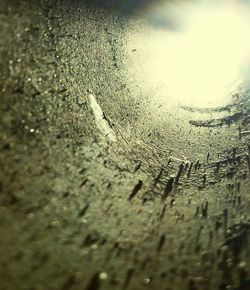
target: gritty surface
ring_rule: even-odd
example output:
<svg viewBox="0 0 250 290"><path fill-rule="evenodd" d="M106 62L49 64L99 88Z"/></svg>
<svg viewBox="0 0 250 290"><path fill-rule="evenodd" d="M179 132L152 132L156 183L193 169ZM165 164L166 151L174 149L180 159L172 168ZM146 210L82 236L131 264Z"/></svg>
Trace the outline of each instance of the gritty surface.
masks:
<svg viewBox="0 0 250 290"><path fill-rule="evenodd" d="M250 290L250 247L248 243L250 228L250 195L249 190L250 148L249 144L250 126L248 90L244 90L235 96L235 102L230 106L213 110L196 110L186 107L167 108L151 100L150 92L146 93L135 86L136 80L131 77L125 65L125 44L128 32L147 24L111 12L110 5L103 7L97 4L87 5L82 1L12 1L0 0L0 62L1 66L0 141L0 289L11 290L79 290L119 289L206 290L225 289ZM131 42L131 52L139 53Z"/></svg>

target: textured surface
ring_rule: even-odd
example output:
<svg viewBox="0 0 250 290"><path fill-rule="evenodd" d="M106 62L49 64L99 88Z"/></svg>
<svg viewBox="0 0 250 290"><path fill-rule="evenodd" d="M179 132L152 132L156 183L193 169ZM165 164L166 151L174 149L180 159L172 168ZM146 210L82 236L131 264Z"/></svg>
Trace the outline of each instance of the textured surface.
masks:
<svg viewBox="0 0 250 290"><path fill-rule="evenodd" d="M134 30L147 29L149 24L112 12L112 4L106 0L104 7L94 4L86 6L82 1L12 1L0 0L0 32L1 96L0 111L1 124L0 167L0 289L11 290L50 290L147 289L180 290L250 289L250 249L248 241L250 231L249 132L250 126L248 90L244 90L235 96L235 103L228 107L211 110L195 110L185 107L169 107L152 100L151 92L142 91L126 66L127 47L131 47L131 53L139 53L129 40L129 36ZM100 124L100 113L99 108L103 113L104 121ZM110 139L107 127L115 135Z"/></svg>

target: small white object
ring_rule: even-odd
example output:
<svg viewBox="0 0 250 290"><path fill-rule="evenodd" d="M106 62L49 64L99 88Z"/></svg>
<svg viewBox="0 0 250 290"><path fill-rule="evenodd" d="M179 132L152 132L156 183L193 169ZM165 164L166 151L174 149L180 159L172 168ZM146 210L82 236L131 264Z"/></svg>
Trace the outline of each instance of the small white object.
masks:
<svg viewBox="0 0 250 290"><path fill-rule="evenodd" d="M117 141L115 134L115 133L105 118L103 112L96 99L94 95L90 94L89 97L89 99L90 105L95 117L95 121L97 126L101 133L103 133L110 141L115 142Z"/></svg>

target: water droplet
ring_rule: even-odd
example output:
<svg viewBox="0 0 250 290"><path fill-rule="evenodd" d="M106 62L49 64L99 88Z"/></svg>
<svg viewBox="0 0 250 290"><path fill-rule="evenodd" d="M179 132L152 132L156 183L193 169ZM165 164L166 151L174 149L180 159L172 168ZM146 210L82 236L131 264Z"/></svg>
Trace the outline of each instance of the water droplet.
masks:
<svg viewBox="0 0 250 290"><path fill-rule="evenodd" d="M151 280L149 277L147 277L143 280L143 284L146 285L150 284Z"/></svg>
<svg viewBox="0 0 250 290"><path fill-rule="evenodd" d="M88 220L87 222L87 219L82 219L81 222L83 224L87 224Z"/></svg>
<svg viewBox="0 0 250 290"><path fill-rule="evenodd" d="M99 275L99 279L101 280L105 280L109 277L108 276L106 272L101 272Z"/></svg>
<svg viewBox="0 0 250 290"><path fill-rule="evenodd" d="M34 216L33 212L32 214L31 212L28 216L29 219L32 219Z"/></svg>
<svg viewBox="0 0 250 290"><path fill-rule="evenodd" d="M97 250L98 246L97 244L92 244L90 248L92 250Z"/></svg>
<svg viewBox="0 0 250 290"><path fill-rule="evenodd" d="M55 227L59 225L59 221L55 220L53 221L49 224L53 227Z"/></svg>

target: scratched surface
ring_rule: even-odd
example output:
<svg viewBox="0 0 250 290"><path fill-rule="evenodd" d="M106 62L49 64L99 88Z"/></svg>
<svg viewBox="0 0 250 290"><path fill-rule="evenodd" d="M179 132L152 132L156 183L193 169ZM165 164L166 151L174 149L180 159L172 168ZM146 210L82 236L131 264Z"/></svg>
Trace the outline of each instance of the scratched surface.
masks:
<svg viewBox="0 0 250 290"><path fill-rule="evenodd" d="M250 159L250 134L249 93L247 88L235 94L233 105L209 110L184 107L168 107L152 101L151 92L145 92L131 83L135 82L124 65L126 36L135 29L147 30L149 23L139 23L127 14L124 18L108 0L103 6L94 1L85 5L84 1L12 1L0 0L0 62L1 66L0 143L0 289L9 290L110 290L126 289L131 290L151 289L174 290L220 290L224 289L243 290L250 289L250 247L248 242L250 230L250 183L249 179Z"/></svg>

